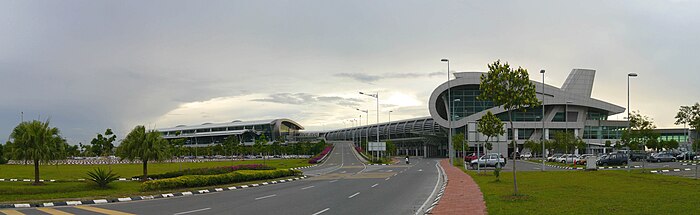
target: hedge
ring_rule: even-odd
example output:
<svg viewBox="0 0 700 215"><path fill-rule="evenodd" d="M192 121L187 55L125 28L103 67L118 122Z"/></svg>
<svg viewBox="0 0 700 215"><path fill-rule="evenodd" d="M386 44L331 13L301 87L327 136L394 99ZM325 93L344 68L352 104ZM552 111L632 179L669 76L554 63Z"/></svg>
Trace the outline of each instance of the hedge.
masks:
<svg viewBox="0 0 700 215"><path fill-rule="evenodd" d="M332 150L333 146L334 145L330 145L326 147L321 153L314 157L309 160L310 165L311 164L315 164L319 162L322 158Z"/></svg>
<svg viewBox="0 0 700 215"><path fill-rule="evenodd" d="M200 187L218 185L244 182L279 178L284 177L301 175L302 171L296 170L281 169L277 170L242 170L230 173L214 175L190 175L173 178L154 180L145 182L141 185L141 189L145 191L170 189Z"/></svg>
<svg viewBox="0 0 700 215"><path fill-rule="evenodd" d="M232 172L240 170L273 170L276 168L261 164L244 164L246 165L227 166L223 167L203 168L188 169L179 171L167 172L166 173L149 175L149 178L154 179L160 179L173 178L181 176L190 175L212 175L223 174ZM132 178L139 178L143 175L139 175Z"/></svg>

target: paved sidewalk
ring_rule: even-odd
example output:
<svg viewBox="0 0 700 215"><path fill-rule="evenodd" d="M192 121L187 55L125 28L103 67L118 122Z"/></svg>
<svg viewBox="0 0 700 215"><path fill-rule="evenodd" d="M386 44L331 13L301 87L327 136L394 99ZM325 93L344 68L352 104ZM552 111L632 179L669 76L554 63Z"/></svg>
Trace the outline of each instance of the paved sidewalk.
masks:
<svg viewBox="0 0 700 215"><path fill-rule="evenodd" d="M467 174L461 171L460 169L448 163L448 159L444 159L440 163L448 177L448 183L444 193L436 208L432 210L432 214L442 215L463 214L468 214L472 215L481 214L486 214L486 206L483 199L483 195L475 181Z"/></svg>

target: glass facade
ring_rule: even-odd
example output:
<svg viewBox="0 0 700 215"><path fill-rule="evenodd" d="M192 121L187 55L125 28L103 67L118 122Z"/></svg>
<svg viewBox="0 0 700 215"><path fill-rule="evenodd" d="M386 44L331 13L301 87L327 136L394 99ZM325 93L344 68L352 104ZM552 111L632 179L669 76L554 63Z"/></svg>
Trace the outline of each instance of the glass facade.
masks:
<svg viewBox="0 0 700 215"><path fill-rule="evenodd" d="M588 109L587 114L587 120L607 120L608 116L608 113L604 111L601 111L593 109Z"/></svg>
<svg viewBox="0 0 700 215"><path fill-rule="evenodd" d="M578 112L574 112L570 111L568 113L568 118L564 116L564 111L555 113L555 115L552 120L552 122L565 122L565 120L568 120L568 122L576 122L578 117Z"/></svg>
<svg viewBox="0 0 700 215"><path fill-rule="evenodd" d="M622 134L627 128L624 126L585 126L584 129L583 135L583 139L620 139L622 135Z"/></svg>
<svg viewBox="0 0 700 215"><path fill-rule="evenodd" d="M666 133L661 133L658 139L660 141L666 141L675 140L678 142L688 142L688 136L683 134L672 133L670 134Z"/></svg>
<svg viewBox="0 0 700 215"><path fill-rule="evenodd" d="M530 138L536 129L518 129L518 139L521 140L525 140L530 139Z"/></svg>
<svg viewBox="0 0 700 215"><path fill-rule="evenodd" d="M490 108L494 107L493 102L489 101L483 101L476 99L480 94L479 85L465 85L451 88L450 93L451 98L447 100L452 102L449 104L452 114L452 121L457 121L472 114L477 113ZM439 112L441 112L440 115L447 119L444 108L445 108L444 104L437 106ZM443 99L447 97L448 92L446 90L442 95L438 101L438 104L442 103L445 104ZM454 100L459 99L459 102Z"/></svg>
<svg viewBox="0 0 700 215"><path fill-rule="evenodd" d="M513 111L512 114L512 118L514 122L534 122L541 121L542 117L542 108L543 107L540 106L533 108L528 108L523 111ZM509 121L509 117L507 112L505 112L497 114L497 117L503 121Z"/></svg>

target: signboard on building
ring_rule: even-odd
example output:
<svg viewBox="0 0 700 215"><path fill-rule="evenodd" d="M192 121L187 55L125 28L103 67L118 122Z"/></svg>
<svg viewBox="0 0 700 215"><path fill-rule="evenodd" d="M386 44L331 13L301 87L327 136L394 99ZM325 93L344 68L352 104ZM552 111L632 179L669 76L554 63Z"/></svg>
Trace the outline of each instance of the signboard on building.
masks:
<svg viewBox="0 0 700 215"><path fill-rule="evenodd" d="M386 151L386 142L369 142L368 149L368 151Z"/></svg>

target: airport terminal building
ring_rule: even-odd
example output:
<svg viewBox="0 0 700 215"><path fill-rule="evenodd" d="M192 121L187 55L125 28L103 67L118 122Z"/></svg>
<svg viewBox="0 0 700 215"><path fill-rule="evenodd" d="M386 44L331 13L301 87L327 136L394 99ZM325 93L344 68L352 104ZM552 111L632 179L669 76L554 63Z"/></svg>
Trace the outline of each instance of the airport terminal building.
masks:
<svg viewBox="0 0 700 215"><path fill-rule="evenodd" d="M438 86L433 92L428 103L430 116L420 118L382 123L378 125L362 126L331 131L326 134L327 140L337 140L356 141L365 140L368 132L371 141L376 139L376 126L379 126L380 140L391 140L397 144L399 153L424 156L446 156L448 129L452 129L453 135L459 133L466 134L470 147L474 147L478 143L482 143L486 140L485 136L476 131L476 123L487 111L491 111L504 122L508 121L508 114L503 108L496 106L490 101L482 101L477 99L481 92L479 88L482 72L463 72L454 74L454 78ZM622 133L627 127L627 121L608 120L608 116L625 112L623 107L596 99L591 98L595 74L595 70L581 69L573 69L562 86L558 87L531 81L535 85L538 99L543 101L544 106L532 107L524 111L513 112L513 125L518 148L514 150L508 142L513 138L509 124L505 123L505 135L490 139L494 146L493 151L504 152L522 151L524 142L529 139L539 140L544 134L544 139L551 139L556 131L569 131L589 144L589 152L602 151L605 142L609 140L614 143L621 138Z"/></svg>
<svg viewBox="0 0 700 215"><path fill-rule="evenodd" d="M236 136L243 145L252 145L254 141L263 135L270 141L277 140L282 142L295 141L297 136L299 136L299 131L304 129L300 124L288 119L272 119L270 120L244 121L237 120L225 123L204 123L200 125L194 125L190 126L184 125L179 125L175 127L169 128L158 129L165 139L169 139L186 138L185 145L188 146L200 147L213 145L222 143L227 137Z"/></svg>

